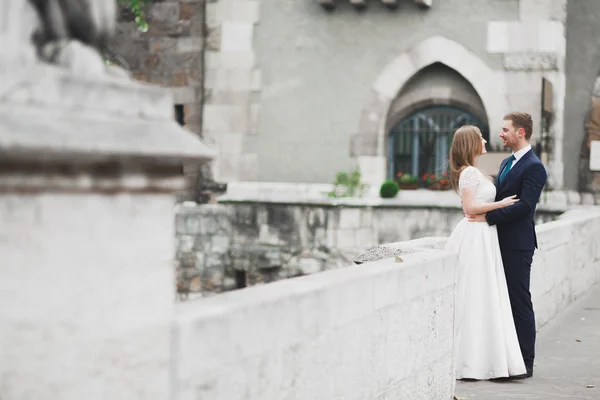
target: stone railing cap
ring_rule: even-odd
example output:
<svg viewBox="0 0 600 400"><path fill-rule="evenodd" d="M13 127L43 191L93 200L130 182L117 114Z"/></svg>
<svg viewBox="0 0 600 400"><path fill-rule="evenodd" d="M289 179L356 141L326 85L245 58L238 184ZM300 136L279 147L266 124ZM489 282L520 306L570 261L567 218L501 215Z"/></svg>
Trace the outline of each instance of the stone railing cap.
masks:
<svg viewBox="0 0 600 400"><path fill-rule="evenodd" d="M168 163L203 163L209 161L216 156L216 152L203 143L197 136L181 127L176 121L168 119L155 120L140 118L136 119L101 115L95 116L86 115L64 110L45 110L40 108L4 104L0 112L0 154L2 159L71 162L87 162L117 160L131 162L138 160L159 164Z"/></svg>

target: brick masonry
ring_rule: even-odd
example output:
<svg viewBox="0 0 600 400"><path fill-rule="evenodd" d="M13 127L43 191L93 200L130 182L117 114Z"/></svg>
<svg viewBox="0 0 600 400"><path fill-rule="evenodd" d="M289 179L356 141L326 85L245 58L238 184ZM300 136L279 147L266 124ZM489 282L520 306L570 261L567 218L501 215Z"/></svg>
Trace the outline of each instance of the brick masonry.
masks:
<svg viewBox="0 0 600 400"><path fill-rule="evenodd" d="M256 180L258 158L255 153L245 153L244 139L247 134L257 134L260 109L258 101L262 79L260 72L256 65L253 43L254 28L259 19L259 0L183 0L158 2L148 6L147 12L149 31L141 34L128 12L122 12L113 51L123 57L134 77L139 80L171 88L176 104L183 105L186 126L191 131L202 136L205 142L218 150L220 156L213 162L213 172L215 179L223 181Z"/></svg>
<svg viewBox="0 0 600 400"><path fill-rule="evenodd" d="M174 104L183 106L185 128L202 137L205 69L204 64L205 34L205 0L184 0L176 1L155 2L147 6L145 11L148 23L148 32L140 32L131 13L124 9L120 8L116 34L110 49L138 81L144 82L169 88L172 93ZM191 165L186 168L186 175L189 182L188 186L193 187L198 172L196 167ZM189 197L190 192L184 197Z"/></svg>

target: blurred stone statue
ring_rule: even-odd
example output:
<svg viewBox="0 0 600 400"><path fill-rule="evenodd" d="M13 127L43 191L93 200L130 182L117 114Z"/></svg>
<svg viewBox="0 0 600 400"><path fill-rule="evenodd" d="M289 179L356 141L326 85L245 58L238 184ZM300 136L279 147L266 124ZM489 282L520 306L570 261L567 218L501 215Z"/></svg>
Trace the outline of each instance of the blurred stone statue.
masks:
<svg viewBox="0 0 600 400"><path fill-rule="evenodd" d="M114 31L116 18L116 6L114 1L100 0L28 0L36 12L39 22L32 36L32 40L41 59L71 69L75 72L85 74L101 74L107 69L101 55Z"/></svg>
<svg viewBox="0 0 600 400"><path fill-rule="evenodd" d="M72 75L87 76L102 76L115 71L114 67L107 67L102 53L114 31L116 20L116 5L114 0L1 0L0 5L0 45L3 50L0 56L0 75L11 75L10 84L0 85L0 97L3 90L9 90L19 79L27 79L26 69L36 63L36 59L68 69ZM127 75L124 71L119 70L118 75Z"/></svg>

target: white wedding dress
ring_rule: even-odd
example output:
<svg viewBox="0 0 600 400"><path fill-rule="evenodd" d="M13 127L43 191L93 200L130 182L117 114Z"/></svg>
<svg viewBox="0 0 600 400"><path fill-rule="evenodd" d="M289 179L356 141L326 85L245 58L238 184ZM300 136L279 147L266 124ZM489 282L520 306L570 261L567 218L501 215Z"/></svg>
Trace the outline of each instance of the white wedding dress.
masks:
<svg viewBox="0 0 600 400"><path fill-rule="evenodd" d="M481 380L521 375L527 373L522 357L514 324L497 234L496 226L490 226L485 222L469 222L466 218L460 221L447 242L446 250L458 254L459 261L455 304L455 367L457 379L469 378ZM496 188L492 181L475 167L467 167L461 172L459 180L459 194L467 187L476 187L476 203L495 202Z"/></svg>

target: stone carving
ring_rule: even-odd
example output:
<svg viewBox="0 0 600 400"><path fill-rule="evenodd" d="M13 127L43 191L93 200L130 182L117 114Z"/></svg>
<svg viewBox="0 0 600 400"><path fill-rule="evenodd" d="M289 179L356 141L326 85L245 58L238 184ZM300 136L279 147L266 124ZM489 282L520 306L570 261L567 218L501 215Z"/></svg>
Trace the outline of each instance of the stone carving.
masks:
<svg viewBox="0 0 600 400"><path fill-rule="evenodd" d="M128 74L122 70L107 66L102 56L102 52L114 31L116 20L116 6L114 1L82 0L3 0L0 6L0 15L4 16L0 21L0 44L3 50L0 60L0 74L5 76L0 86L0 98L13 89L20 87L23 82L34 80L45 74L39 70L45 68L36 59L63 67L72 75L81 76L104 76L110 73L121 76Z"/></svg>
<svg viewBox="0 0 600 400"><path fill-rule="evenodd" d="M115 28L116 6L114 1L76 0L28 0L35 10L40 22L33 34L32 38L40 57L50 62L58 62L63 51L71 42L76 41L100 51L105 48Z"/></svg>
<svg viewBox="0 0 600 400"><path fill-rule="evenodd" d="M538 70L558 70L558 59L556 54L552 53L508 53L504 55L504 69L511 70L527 71Z"/></svg>

